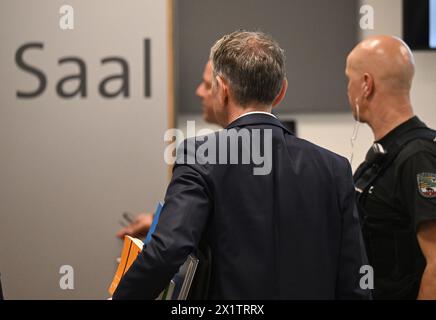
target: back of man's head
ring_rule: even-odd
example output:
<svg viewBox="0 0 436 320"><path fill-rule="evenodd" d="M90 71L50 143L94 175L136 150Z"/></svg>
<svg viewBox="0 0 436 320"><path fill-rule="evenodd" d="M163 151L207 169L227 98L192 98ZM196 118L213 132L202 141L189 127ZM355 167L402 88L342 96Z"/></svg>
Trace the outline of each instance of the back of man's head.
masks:
<svg viewBox="0 0 436 320"><path fill-rule="evenodd" d="M405 42L399 38L393 36L379 35L372 36L364 40L357 45L350 54L348 58L350 67L362 76L366 73L372 76L378 87L376 89L384 93L397 95L400 93L404 93L408 94L411 88L415 68L414 64L414 60L412 52Z"/></svg>
<svg viewBox="0 0 436 320"><path fill-rule="evenodd" d="M271 105L274 100L280 92L286 75L284 50L272 38L261 32L251 32L242 30L237 31L225 36L216 42L212 48L210 57L213 65L214 78L218 75L224 78L229 84L234 101L241 106L245 106L250 103L265 105Z"/></svg>

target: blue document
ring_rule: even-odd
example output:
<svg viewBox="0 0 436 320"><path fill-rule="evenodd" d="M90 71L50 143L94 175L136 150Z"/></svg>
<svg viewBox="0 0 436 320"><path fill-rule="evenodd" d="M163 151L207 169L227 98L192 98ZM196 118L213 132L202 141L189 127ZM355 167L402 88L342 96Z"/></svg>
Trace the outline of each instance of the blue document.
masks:
<svg viewBox="0 0 436 320"><path fill-rule="evenodd" d="M150 242L152 235L154 232L156 228L160 215L161 211L163 207L163 203L161 202L159 202L155 211L153 221L151 226L144 241L145 244L147 244Z"/></svg>

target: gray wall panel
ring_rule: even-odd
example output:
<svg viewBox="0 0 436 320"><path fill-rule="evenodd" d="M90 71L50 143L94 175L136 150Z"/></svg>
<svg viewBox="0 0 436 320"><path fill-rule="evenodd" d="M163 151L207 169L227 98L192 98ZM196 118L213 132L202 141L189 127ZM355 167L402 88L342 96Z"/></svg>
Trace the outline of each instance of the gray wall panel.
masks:
<svg viewBox="0 0 436 320"><path fill-rule="evenodd" d="M180 112L199 112L200 104L194 93L196 87L200 81L204 65L213 42L225 34L240 28L252 30L261 30L272 35L286 51L288 76L290 85L287 96L277 111L281 113L347 111L348 107L346 95L346 80L344 74L346 55L357 42L359 17L357 1L351 0L326 1L322 0L247 0L176 0L176 44L179 48L176 54L176 67L178 71L177 91L178 97L177 101Z"/></svg>

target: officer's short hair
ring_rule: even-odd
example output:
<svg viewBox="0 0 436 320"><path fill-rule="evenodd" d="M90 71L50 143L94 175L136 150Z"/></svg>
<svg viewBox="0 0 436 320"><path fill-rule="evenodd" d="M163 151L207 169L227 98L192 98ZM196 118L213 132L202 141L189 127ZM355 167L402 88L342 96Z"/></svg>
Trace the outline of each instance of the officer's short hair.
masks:
<svg viewBox="0 0 436 320"><path fill-rule="evenodd" d="M239 105L243 106L253 102L265 105L270 105L278 95L282 87L286 75L284 50L280 48L277 42L267 35L261 32L251 32L243 30L239 30L223 37L215 43L211 50L210 58L213 65L214 80L218 74L228 81L232 95Z"/></svg>

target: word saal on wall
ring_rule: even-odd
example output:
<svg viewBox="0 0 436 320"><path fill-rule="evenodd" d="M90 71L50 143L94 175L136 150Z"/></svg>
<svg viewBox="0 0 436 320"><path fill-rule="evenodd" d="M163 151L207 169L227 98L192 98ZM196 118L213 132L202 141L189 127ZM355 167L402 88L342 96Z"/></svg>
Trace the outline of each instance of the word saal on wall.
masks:
<svg viewBox="0 0 436 320"><path fill-rule="evenodd" d="M29 77L35 77L37 80L37 86L33 88L24 90L19 88L16 92L17 99L30 99L39 97L46 91L48 82L46 74L41 66L37 66L31 61L30 57L38 51L44 51L44 42L28 42L20 46L15 53L15 62L18 68L23 72L27 73ZM69 74L59 79L56 83L55 88L57 95L61 98L68 99L76 97L85 98L88 96L87 69L86 61L78 56L65 56L58 59L58 65L72 64L77 66L78 72L73 74ZM101 59L101 65L112 64L118 64L122 70L117 73L108 75L101 80L98 85L98 92L104 98L115 98L120 96L126 98L130 97L130 68L127 59L120 56L108 56ZM151 39L147 38L143 40L143 94L144 98L151 98ZM114 86L109 84L115 83Z"/></svg>

